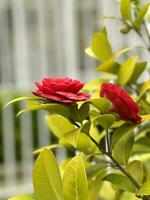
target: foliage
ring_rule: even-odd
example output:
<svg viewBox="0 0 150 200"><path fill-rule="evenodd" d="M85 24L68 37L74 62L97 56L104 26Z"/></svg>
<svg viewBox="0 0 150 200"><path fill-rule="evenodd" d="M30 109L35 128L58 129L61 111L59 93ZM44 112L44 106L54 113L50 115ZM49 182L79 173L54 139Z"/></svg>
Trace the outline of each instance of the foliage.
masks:
<svg viewBox="0 0 150 200"><path fill-rule="evenodd" d="M29 200L33 199L44 200L80 200L113 199L122 200L129 199L133 200L137 199L150 200L150 178L149 174L150 162L150 140L149 133L150 127L149 123L150 117L150 81L148 80L139 83L138 81L144 70L149 73L146 67L147 61L141 61L139 55L135 56L129 56L131 51L135 51L138 47L130 47L114 52L109 40L106 27L93 34L90 47L85 50L87 54L98 61L97 71L103 72L100 77L91 81L84 86L83 90L91 94L91 98L83 101L75 101L71 104L54 101L38 97L21 97L9 102L13 103L24 100L28 101L27 106L24 110L18 113L21 114L28 111L45 110L48 112L46 119L49 128L58 139L58 144L54 144L36 151L39 155L33 167L33 177L34 195L19 195L9 200ZM140 0L123 0L119 1L121 17L104 17L119 20L123 23L119 31L123 34L127 34L132 30L142 39L143 43L141 50L145 48L150 54L150 34L147 25L147 13L150 3L142 4ZM123 120L114 109L111 101L104 97L99 97L101 83L112 82L126 89L129 93L139 105L142 123L131 123L131 121ZM75 156L65 160L65 164L58 165L54 156L50 149L56 148L61 147L73 150ZM119 59L122 55L128 53L127 59ZM104 195L103 189L113 191L109 193ZM113 76L103 76L103 73L108 74ZM67 93L67 98L71 95ZM143 28L146 33L143 34Z"/></svg>

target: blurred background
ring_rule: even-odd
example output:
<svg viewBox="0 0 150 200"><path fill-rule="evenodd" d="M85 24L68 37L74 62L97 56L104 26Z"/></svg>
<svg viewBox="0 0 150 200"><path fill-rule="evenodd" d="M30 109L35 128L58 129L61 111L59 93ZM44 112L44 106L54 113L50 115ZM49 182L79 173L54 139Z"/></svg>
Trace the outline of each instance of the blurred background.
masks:
<svg viewBox="0 0 150 200"><path fill-rule="evenodd" d="M96 61L89 57L84 53L84 49L89 46L91 37L94 31L98 31L105 23L108 29L108 34L114 51L133 45L137 45L141 44L140 38L131 32L128 37L120 34L120 22L115 20L102 21L102 16L119 16L119 6L116 0L0 0L0 200L5 200L9 196L21 193L32 192L32 168L33 160L32 153L33 149L47 145L53 140L45 123L44 116L44 112L27 113L18 118L15 117L16 113L24 106L22 103L3 109L3 105L10 100L19 96L25 96L31 93L34 88L34 81L39 81L45 76L55 77L66 76L81 79L84 83L100 75L95 73ZM147 52L139 51L142 59L149 59ZM65 156L65 152L58 150L57 155L58 160Z"/></svg>

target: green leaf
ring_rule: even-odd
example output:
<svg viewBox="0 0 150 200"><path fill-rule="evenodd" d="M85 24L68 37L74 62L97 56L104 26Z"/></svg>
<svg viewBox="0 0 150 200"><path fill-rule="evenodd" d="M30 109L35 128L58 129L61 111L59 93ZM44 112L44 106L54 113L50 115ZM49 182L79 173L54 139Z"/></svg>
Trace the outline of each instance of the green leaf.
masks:
<svg viewBox="0 0 150 200"><path fill-rule="evenodd" d="M134 143L134 134L133 132L129 132L127 133L121 137L120 138L115 144L113 148L113 149L112 153L114 157L119 163L119 164L126 165L131 154Z"/></svg>
<svg viewBox="0 0 150 200"><path fill-rule="evenodd" d="M134 71L132 74L132 75L129 81L130 84L136 84L137 81L140 76L145 69L147 64L147 62L139 62L141 63L136 63Z"/></svg>
<svg viewBox="0 0 150 200"><path fill-rule="evenodd" d="M130 79L135 69L137 59L138 59L137 55L136 57L132 57L125 61L121 66L121 67L119 71L118 78L118 83L121 85L125 85Z"/></svg>
<svg viewBox="0 0 150 200"><path fill-rule="evenodd" d="M80 158L82 157L78 155L72 159L67 166L64 173L63 180L64 196L64 200L87 200L88 198L88 184L85 169L84 163L82 158Z"/></svg>
<svg viewBox="0 0 150 200"><path fill-rule="evenodd" d="M134 22L134 26L139 30L141 29L141 25L143 20L144 20L144 17L146 14L150 5L150 3L148 3L146 4L141 7L139 12Z"/></svg>
<svg viewBox="0 0 150 200"><path fill-rule="evenodd" d="M33 170L33 183L36 196L41 200L51 200L49 199L58 200L63 200L63 191L62 182L59 169L55 158L52 152L47 149L44 149L40 154L37 159L34 165Z"/></svg>
<svg viewBox="0 0 150 200"><path fill-rule="evenodd" d="M138 192L137 193L141 195L150 195L150 180L149 180L145 182L144 182L142 186Z"/></svg>
<svg viewBox="0 0 150 200"><path fill-rule="evenodd" d="M150 120L150 114L146 115L142 115L141 118L142 116L142 121Z"/></svg>
<svg viewBox="0 0 150 200"><path fill-rule="evenodd" d="M140 91L139 95L138 100L143 96L146 91L150 89L150 80L146 81L142 84L142 85L140 89Z"/></svg>
<svg viewBox="0 0 150 200"><path fill-rule="evenodd" d="M106 172L108 172L108 168L107 170L108 164L104 163L99 163L97 164L93 164L88 167L86 171L87 173L88 179L89 179L101 174L102 179L105 175L106 177ZM99 175L99 179L100 181L100 177Z"/></svg>
<svg viewBox="0 0 150 200"><path fill-rule="evenodd" d="M131 0L121 0L120 7L121 14L124 19L127 20L131 20Z"/></svg>
<svg viewBox="0 0 150 200"><path fill-rule="evenodd" d="M62 145L58 144L53 144L51 145L42 147L42 148L37 149L33 151L33 154L38 154L42 152L45 148L49 150L61 147L62 149Z"/></svg>
<svg viewBox="0 0 150 200"><path fill-rule="evenodd" d="M108 59L95 69L98 71L107 72L112 73L116 73L114 74L118 73L119 67L120 69L120 63L119 65L116 61L117 58L128 51L132 50L133 48L134 47L131 47L123 49L119 51L118 51L114 54Z"/></svg>
<svg viewBox="0 0 150 200"><path fill-rule="evenodd" d="M91 125L91 121L88 121L82 125L81 128L81 132L87 134L88 136L90 131Z"/></svg>
<svg viewBox="0 0 150 200"><path fill-rule="evenodd" d="M40 99L42 98L31 96L33 97L22 97L16 98L7 103L4 107L6 107L11 104L21 101L27 100L31 101L30 100L34 101L32 100L37 101L35 100L39 101L44 99Z"/></svg>
<svg viewBox="0 0 150 200"><path fill-rule="evenodd" d="M38 200L35 195L29 194L21 194L23 195L18 195L14 197L7 199L10 200Z"/></svg>
<svg viewBox="0 0 150 200"><path fill-rule="evenodd" d="M86 103L83 103L79 109L80 120L83 121L89 114L90 107L89 102L84 102Z"/></svg>
<svg viewBox="0 0 150 200"><path fill-rule="evenodd" d="M94 144L86 134L82 133L80 134L79 135L77 143L77 149L84 153L85 154L89 155L90 154L94 153L97 149L96 145Z"/></svg>
<svg viewBox="0 0 150 200"><path fill-rule="evenodd" d="M63 139L65 139L65 140L76 148L77 147L77 143L81 128L76 128L78 129L75 129L63 135Z"/></svg>
<svg viewBox="0 0 150 200"><path fill-rule="evenodd" d="M74 126L69 120L64 117L60 115L54 114L55 115L50 115L46 116L46 120L49 128L56 137L60 138L65 134L74 130L75 127Z"/></svg>
<svg viewBox="0 0 150 200"><path fill-rule="evenodd" d="M68 108L66 106L59 104L53 103L49 104L49 103L47 104L41 104L39 105L29 106L29 108L23 110L18 113L17 116L18 116L23 113L29 111L41 110L45 110L53 114L56 113L68 118L70 116L70 112Z"/></svg>
<svg viewBox="0 0 150 200"><path fill-rule="evenodd" d="M101 187L103 184L103 183L100 179L98 175L97 177L94 178L96 179L91 179L89 182L89 189L88 196L88 200L97 200L97 198L98 198Z"/></svg>
<svg viewBox="0 0 150 200"><path fill-rule="evenodd" d="M125 192L122 194L120 199L118 200L138 200L140 199L136 197L135 194L131 193L126 191L127 192Z"/></svg>
<svg viewBox="0 0 150 200"><path fill-rule="evenodd" d="M90 91L93 90L91 91L99 90L100 84L104 82L104 79L102 78L97 78L85 84L83 88L84 91Z"/></svg>
<svg viewBox="0 0 150 200"><path fill-rule="evenodd" d="M98 125L98 124L102 126L104 129L108 129L116 120L115 116L111 114L105 114L100 116L95 119L94 119L93 123L96 125Z"/></svg>
<svg viewBox="0 0 150 200"><path fill-rule="evenodd" d="M138 181L137 182L141 184L143 180L143 166L142 162L138 161L139 160L135 160L131 162L127 165L127 169L134 179Z"/></svg>
<svg viewBox="0 0 150 200"><path fill-rule="evenodd" d="M131 192L131 193L135 193L136 192L136 188L134 184L126 177L122 175L118 174L110 174L106 176L103 180L105 180L110 182L117 186L119 189Z"/></svg>
<svg viewBox="0 0 150 200"><path fill-rule="evenodd" d="M113 147L120 138L126 134L132 131L136 126L137 125L126 123L116 129L115 130L113 133L112 138L111 147L113 150Z"/></svg>
<svg viewBox="0 0 150 200"><path fill-rule="evenodd" d="M94 98L96 99L91 99L90 101L92 105L99 109L102 113L107 113L108 112L110 107L110 103L109 100L108 100L105 98Z"/></svg>
<svg viewBox="0 0 150 200"><path fill-rule="evenodd" d="M92 39L91 48L94 53L96 56L97 57L100 59L98 60L105 61L112 56L112 50L106 34L104 33L104 29L100 32L95 33Z"/></svg>
<svg viewBox="0 0 150 200"><path fill-rule="evenodd" d="M96 58L94 59L98 59L98 58L94 53L91 48L92 47L89 47L85 49L85 53L91 57Z"/></svg>

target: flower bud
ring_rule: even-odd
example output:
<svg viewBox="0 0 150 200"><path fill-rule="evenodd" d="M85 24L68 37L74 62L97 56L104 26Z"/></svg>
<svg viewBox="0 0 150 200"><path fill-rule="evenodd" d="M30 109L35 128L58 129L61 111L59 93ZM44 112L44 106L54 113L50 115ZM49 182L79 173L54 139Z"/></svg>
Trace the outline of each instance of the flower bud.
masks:
<svg viewBox="0 0 150 200"><path fill-rule="evenodd" d="M120 32L123 34L125 34L129 33L129 32L131 29L131 27L125 24L120 28Z"/></svg>

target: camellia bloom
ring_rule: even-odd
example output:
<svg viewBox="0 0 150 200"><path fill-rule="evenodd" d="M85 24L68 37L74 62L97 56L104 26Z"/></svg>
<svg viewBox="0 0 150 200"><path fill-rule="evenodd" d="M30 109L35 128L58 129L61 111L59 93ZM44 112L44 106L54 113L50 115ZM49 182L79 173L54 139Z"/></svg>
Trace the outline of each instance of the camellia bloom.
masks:
<svg viewBox="0 0 150 200"><path fill-rule="evenodd" d="M52 100L65 103L73 103L77 101L81 101L89 99L89 94L82 92L79 91L83 88L84 84L77 80L66 77L64 78L44 78L41 83L35 82L35 84L38 88L37 90L33 92L34 95L50 100Z"/></svg>
<svg viewBox="0 0 150 200"><path fill-rule="evenodd" d="M109 83L103 83L101 86L100 92L100 96L103 97L108 98L106 99L110 100L113 105L114 111L119 114L122 119L133 122L134 123L139 123L141 122L141 118L139 115L140 110L138 106L128 94L125 90L115 84Z"/></svg>

